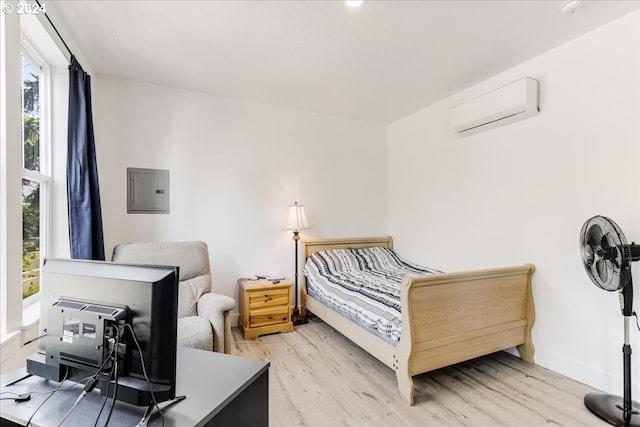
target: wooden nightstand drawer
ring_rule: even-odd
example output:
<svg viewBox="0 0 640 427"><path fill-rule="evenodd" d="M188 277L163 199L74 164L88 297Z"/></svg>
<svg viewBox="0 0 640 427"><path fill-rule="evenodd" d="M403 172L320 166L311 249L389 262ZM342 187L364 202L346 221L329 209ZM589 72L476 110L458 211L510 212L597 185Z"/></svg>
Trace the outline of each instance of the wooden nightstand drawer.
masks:
<svg viewBox="0 0 640 427"><path fill-rule="evenodd" d="M289 306L283 305L262 309L251 310L249 316L249 327L257 327L270 325L289 321Z"/></svg>
<svg viewBox="0 0 640 427"><path fill-rule="evenodd" d="M240 316L238 324L246 340L265 334L280 332L288 332L293 330L293 324L291 320L291 290L293 283L287 280L282 280L276 283L263 279L259 280L239 279L240 291Z"/></svg>
<svg viewBox="0 0 640 427"><path fill-rule="evenodd" d="M263 307L282 305L286 305L289 301L290 288L288 285L286 288L274 289L275 290L253 291L249 291L249 309L251 310Z"/></svg>

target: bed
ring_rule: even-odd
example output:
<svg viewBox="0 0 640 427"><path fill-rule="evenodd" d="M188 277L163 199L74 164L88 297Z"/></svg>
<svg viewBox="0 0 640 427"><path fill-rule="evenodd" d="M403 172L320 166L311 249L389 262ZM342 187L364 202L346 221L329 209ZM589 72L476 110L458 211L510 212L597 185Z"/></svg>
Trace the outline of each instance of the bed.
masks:
<svg viewBox="0 0 640 427"><path fill-rule="evenodd" d="M526 265L450 273L407 275L402 279L400 292L401 322L399 341L395 344L372 333L321 302L307 292L307 277L303 278L301 301L302 313L311 312L386 365L395 371L400 393L411 406L414 402L414 391L413 376L501 350L516 347L524 361L533 364L534 348L531 338L531 329L534 322L534 309L531 288L531 277L535 268L531 263ZM393 249L393 239L389 236L381 237L303 240L303 251L305 260L313 253L332 249L375 248L379 247Z"/></svg>

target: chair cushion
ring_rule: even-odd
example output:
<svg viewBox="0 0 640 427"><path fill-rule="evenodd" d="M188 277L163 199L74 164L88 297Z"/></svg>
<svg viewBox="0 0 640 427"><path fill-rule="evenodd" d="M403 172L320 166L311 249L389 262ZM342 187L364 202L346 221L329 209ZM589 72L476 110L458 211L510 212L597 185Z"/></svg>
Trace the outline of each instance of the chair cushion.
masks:
<svg viewBox="0 0 640 427"><path fill-rule="evenodd" d="M209 292L211 281L211 275L209 273L198 276L180 282L178 292L178 317L193 316L197 316L198 312L197 307L198 301L202 295Z"/></svg>
<svg viewBox="0 0 640 427"><path fill-rule="evenodd" d="M196 316L190 316L186 317L178 318L177 345L199 349L213 351L214 341L213 331L210 322L204 318Z"/></svg>
<svg viewBox="0 0 640 427"><path fill-rule="evenodd" d="M206 243L201 241L191 242L149 242L120 244L114 248L112 260L116 262L159 265L178 266L180 276L178 317L192 316L197 315L197 301L205 293L209 292L211 288L211 279L208 249Z"/></svg>

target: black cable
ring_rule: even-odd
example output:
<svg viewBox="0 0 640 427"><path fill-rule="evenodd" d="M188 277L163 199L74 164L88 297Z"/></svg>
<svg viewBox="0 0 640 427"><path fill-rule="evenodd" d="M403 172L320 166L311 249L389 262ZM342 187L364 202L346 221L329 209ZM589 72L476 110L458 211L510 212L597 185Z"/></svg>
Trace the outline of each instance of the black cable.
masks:
<svg viewBox="0 0 640 427"><path fill-rule="evenodd" d="M93 427L97 427L100 418L103 410L106 405L107 400L108 401L109 396L108 394L110 389L111 383L110 381L111 373L110 371L109 378L109 379L106 392L105 393L105 397L102 404L95 422Z"/></svg>
<svg viewBox="0 0 640 427"><path fill-rule="evenodd" d="M118 381L119 377L118 368L118 363L117 350L114 357L115 363L114 361L115 381L114 393L112 397L112 403L108 415L107 419L104 426L108 426L111 417L116 403L118 390ZM115 347L117 348L119 344L119 339L120 333L118 333L116 337Z"/></svg>
<svg viewBox="0 0 640 427"><path fill-rule="evenodd" d="M47 336L47 334L45 333L33 339L27 341L22 344L22 346L25 346L32 343L33 342L37 341Z"/></svg>
<svg viewBox="0 0 640 427"><path fill-rule="evenodd" d="M109 393L111 386L111 379L114 374L114 368L116 367L115 363L111 366L111 370L109 373L107 384L107 388L105 392L105 397L102 404L97 416L94 426L95 427L98 425L99 420L109 398ZM117 346L114 345L111 352L109 353L109 357L105 360L105 364L110 359L114 349L116 349L115 353L114 358L117 359Z"/></svg>
<svg viewBox="0 0 640 427"><path fill-rule="evenodd" d="M8 391L0 392L0 396L7 395L11 395L14 397L0 397L0 400L13 400L18 403L30 400L31 395L49 395L54 392L53 390L45 392L35 391L28 391L20 394ZM69 385L65 387L62 387L58 390L66 390L75 387L79 383L89 380L92 377L87 377L77 381L77 383L73 382Z"/></svg>
<svg viewBox="0 0 640 427"><path fill-rule="evenodd" d="M135 344L140 356L141 364L143 372L144 377L148 384L152 400L162 419L162 426L164 427L165 419L163 414L156 400L153 392L153 388L150 380L149 379L147 374L142 351L136 336L130 324L126 323L123 327L128 327L130 331Z"/></svg>
<svg viewBox="0 0 640 427"><path fill-rule="evenodd" d="M98 377L101 373L105 365L104 362L103 364L94 375L88 378L86 383L83 388L83 390L80 394L71 408L67 412L58 424L58 427L62 425L65 421L77 407L81 401L85 398L88 393L91 393L99 381Z"/></svg>
<svg viewBox="0 0 640 427"><path fill-rule="evenodd" d="M31 421L35 415L40 409L61 387L64 382L65 382L69 372L68 368L65 365L65 374L63 378L58 385L43 401L36 409L32 414L27 421L25 425L27 427L30 425Z"/></svg>
<svg viewBox="0 0 640 427"><path fill-rule="evenodd" d="M58 426L62 425L88 393L91 393L96 386L99 381L99 377L107 364L109 360L112 356L116 347L112 347L109 353L105 359L103 363L98 369L95 374L87 378L87 381L83 388L83 390L73 405L58 424Z"/></svg>
<svg viewBox="0 0 640 427"><path fill-rule="evenodd" d="M639 322L637 313L634 310L632 313L633 317L634 316L636 320L636 324L639 331L640 331L640 324Z"/></svg>
<svg viewBox="0 0 640 427"><path fill-rule="evenodd" d="M68 46L56 27L51 20L46 12L44 12L44 15L50 24L69 53L72 58L74 55ZM39 0L35 0L35 1L36 2L42 11L43 7L40 2Z"/></svg>

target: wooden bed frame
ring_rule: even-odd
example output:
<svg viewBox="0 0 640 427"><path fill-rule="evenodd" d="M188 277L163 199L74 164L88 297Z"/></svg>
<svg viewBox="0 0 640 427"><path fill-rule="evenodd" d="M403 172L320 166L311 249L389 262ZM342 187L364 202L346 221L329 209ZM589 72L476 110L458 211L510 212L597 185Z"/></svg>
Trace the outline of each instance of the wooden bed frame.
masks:
<svg viewBox="0 0 640 427"><path fill-rule="evenodd" d="M533 364L534 348L531 338L531 329L534 322L534 309L531 288L531 277L535 267L531 264L519 266L450 273L406 276L401 285L402 329L399 345L394 346L357 325L307 294L306 277L303 278L301 301L303 315L307 309L395 371L401 395L413 406L414 400L413 376L508 348L517 347L523 360ZM385 237L303 240L304 259L314 252L330 249L360 248L381 246L393 249L393 242L390 236Z"/></svg>

